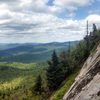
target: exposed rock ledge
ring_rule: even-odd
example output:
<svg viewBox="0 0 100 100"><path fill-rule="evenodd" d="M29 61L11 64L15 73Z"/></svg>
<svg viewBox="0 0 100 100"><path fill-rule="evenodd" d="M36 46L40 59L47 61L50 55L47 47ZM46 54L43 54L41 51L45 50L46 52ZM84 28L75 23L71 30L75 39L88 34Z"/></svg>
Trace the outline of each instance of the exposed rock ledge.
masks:
<svg viewBox="0 0 100 100"><path fill-rule="evenodd" d="M74 83L66 94L64 95L63 100L100 100L100 45L99 45L96 50L96 53L92 56L91 54L83 66L80 72L80 73L76 78Z"/></svg>

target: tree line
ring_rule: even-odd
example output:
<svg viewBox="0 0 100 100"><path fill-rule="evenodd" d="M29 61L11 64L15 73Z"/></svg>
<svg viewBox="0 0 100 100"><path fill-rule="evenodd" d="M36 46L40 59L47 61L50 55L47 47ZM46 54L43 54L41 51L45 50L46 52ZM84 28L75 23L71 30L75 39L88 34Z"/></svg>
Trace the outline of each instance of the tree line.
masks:
<svg viewBox="0 0 100 100"><path fill-rule="evenodd" d="M97 43L100 43L100 30L97 29L95 24L93 24L93 27L92 32L91 32L85 36L84 40L80 41L78 45L74 48L69 49L60 53L60 55L57 55L56 51L54 50L51 56L51 60L49 61L48 62L48 66L46 70L46 74L47 80L46 78L47 83L47 87L46 88L48 89L47 92L51 93L57 89L59 88L59 87L66 78L73 73L75 69L79 67L79 65L83 63L87 58L90 54L92 49L96 46ZM40 75L39 75L36 80L35 85L35 86L34 90L40 94L41 95L43 91L42 84L42 80Z"/></svg>

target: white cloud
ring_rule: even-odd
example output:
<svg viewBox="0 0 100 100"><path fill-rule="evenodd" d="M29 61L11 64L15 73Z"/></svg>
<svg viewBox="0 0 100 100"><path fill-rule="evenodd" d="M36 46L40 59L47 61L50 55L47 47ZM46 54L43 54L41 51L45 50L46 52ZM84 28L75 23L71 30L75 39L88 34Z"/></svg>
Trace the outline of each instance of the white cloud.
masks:
<svg viewBox="0 0 100 100"><path fill-rule="evenodd" d="M97 23L95 24L100 23L100 16L98 15L90 15L87 17L81 20L66 19L60 18L56 16L57 13L61 13L67 9L69 12L77 9L77 7L86 6L84 5L90 4L90 0L85 0L81 1L77 0L78 1L70 0L56 0L54 1L52 6L47 5L48 0L9 0L0 0L1 4L0 5L0 42L10 42L8 43L17 42L45 42L62 41L60 42L66 41L80 39L82 39L86 33L86 20L89 20L90 25L91 24L96 22ZM74 12L73 12L69 14L69 16L73 16L74 14Z"/></svg>
<svg viewBox="0 0 100 100"><path fill-rule="evenodd" d="M42 15L41 20L38 20L39 16L37 16L36 20L34 17L34 22L35 20L37 24L35 27L33 24L33 28L30 24L31 23L31 19L26 25L28 25L29 23L30 27L32 27L26 30L24 30L24 28L25 26L22 27L21 25L22 24L23 26L23 21L20 21L20 23L15 23L15 25L9 24L10 28L8 26L4 26L2 29L1 27L2 31L1 30L0 34L2 34L2 37L0 37L1 42L28 42L40 42L38 41L42 42L46 42L59 41L66 41L70 39L74 38L74 37L76 34L76 32L78 36L79 30L81 28L78 28L78 21L68 20L65 21L65 20L55 18L54 16L45 16L44 14L44 18ZM20 28L16 28L18 27L18 25L23 28L22 29L21 31ZM16 19L17 22L20 19ZM23 19L25 20L25 18ZM41 21L42 19L42 23ZM25 24L25 22L24 23Z"/></svg>
<svg viewBox="0 0 100 100"><path fill-rule="evenodd" d="M60 6L67 9L71 11L73 11L77 9L79 7L85 6L91 4L92 0L55 0L54 3L54 5Z"/></svg>
<svg viewBox="0 0 100 100"><path fill-rule="evenodd" d="M94 15L90 15L85 19L92 23L100 23L100 15L92 14Z"/></svg>
<svg viewBox="0 0 100 100"><path fill-rule="evenodd" d="M31 16L31 15L17 13L14 14L16 15L12 14L12 20L11 22L7 24L8 23L2 23L0 27L1 31L0 32L0 42L32 42L49 42L58 41L60 42L72 40L79 40L83 38L85 36L86 32L86 21L88 20L90 24L89 24L91 28L92 24L92 23L96 22L97 23L95 24L100 23L100 16L98 15L90 15L84 19L83 20L79 20L65 19L58 18L55 16L47 14L35 14Z"/></svg>

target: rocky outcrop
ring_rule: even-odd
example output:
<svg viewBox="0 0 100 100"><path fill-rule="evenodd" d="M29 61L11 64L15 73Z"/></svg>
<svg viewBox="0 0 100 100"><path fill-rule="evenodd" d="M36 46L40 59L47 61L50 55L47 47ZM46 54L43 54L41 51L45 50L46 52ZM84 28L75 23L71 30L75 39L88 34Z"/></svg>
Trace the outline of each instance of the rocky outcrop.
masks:
<svg viewBox="0 0 100 100"><path fill-rule="evenodd" d="M81 70L79 75L76 77L75 81L67 93L64 95L63 100L100 100L100 45L99 45L96 50L96 53L93 55L92 53L84 64Z"/></svg>

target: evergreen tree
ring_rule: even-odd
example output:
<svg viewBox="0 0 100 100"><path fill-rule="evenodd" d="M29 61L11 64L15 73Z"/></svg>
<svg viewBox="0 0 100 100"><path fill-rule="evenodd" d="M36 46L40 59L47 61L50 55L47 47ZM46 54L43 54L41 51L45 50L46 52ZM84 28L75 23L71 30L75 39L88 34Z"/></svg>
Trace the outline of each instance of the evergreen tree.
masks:
<svg viewBox="0 0 100 100"><path fill-rule="evenodd" d="M93 24L93 33L97 31L97 29L95 24Z"/></svg>
<svg viewBox="0 0 100 100"><path fill-rule="evenodd" d="M52 56L52 63L55 67L56 66L59 64L59 61L56 53L54 49Z"/></svg>
<svg viewBox="0 0 100 100"><path fill-rule="evenodd" d="M60 62L61 64L64 77L64 79L67 75L68 74L68 70L69 62L68 63L69 54L64 51L63 50L60 54L60 55L59 59L60 57Z"/></svg>
<svg viewBox="0 0 100 100"><path fill-rule="evenodd" d="M70 74L72 73L74 67L73 64L74 64L73 59L71 56L71 50L69 53L69 48L67 52L64 52L66 51L61 52L60 57L60 63L62 64L63 72L64 76L65 75L64 79Z"/></svg>
<svg viewBox="0 0 100 100"><path fill-rule="evenodd" d="M57 55L55 51L53 51L52 57L51 61L48 62L49 67L48 67L46 75L47 74L48 87L50 91L52 91L56 89L57 89L57 87L61 84L63 77L62 79L63 75L62 72L62 68L59 62Z"/></svg>
<svg viewBox="0 0 100 100"><path fill-rule="evenodd" d="M90 39L90 49L93 49L94 45L96 45L96 44L100 39L100 34L99 36L100 29L99 31L94 23L93 26L92 30L93 30L90 35L89 37ZM91 34L92 34L92 35L91 36Z"/></svg>
<svg viewBox="0 0 100 100"><path fill-rule="evenodd" d="M72 57L75 61L74 60L75 64L73 65L77 66L82 63L82 62L86 60L86 59L89 55L87 51L87 46L85 42L84 41L80 41L80 42L73 51L72 53Z"/></svg>
<svg viewBox="0 0 100 100"><path fill-rule="evenodd" d="M41 94L42 84L42 80L40 75L36 78L35 82L34 89L35 92Z"/></svg>

